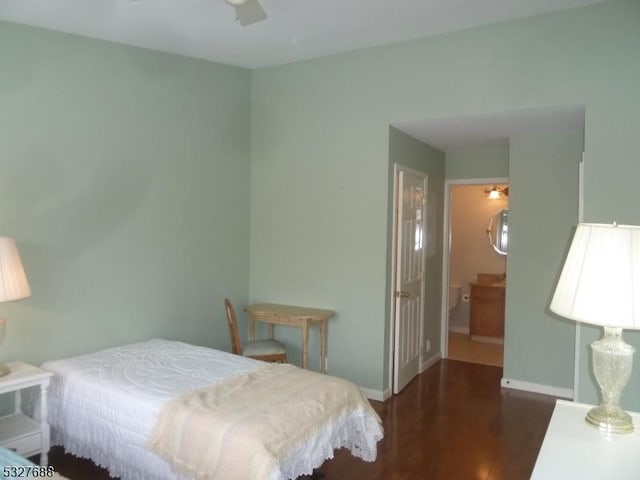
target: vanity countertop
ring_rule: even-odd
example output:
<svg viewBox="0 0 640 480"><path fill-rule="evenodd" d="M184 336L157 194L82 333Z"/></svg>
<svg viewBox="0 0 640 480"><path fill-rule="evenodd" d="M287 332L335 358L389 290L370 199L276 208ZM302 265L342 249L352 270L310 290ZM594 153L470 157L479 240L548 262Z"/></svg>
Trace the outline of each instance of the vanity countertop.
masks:
<svg viewBox="0 0 640 480"><path fill-rule="evenodd" d="M469 284L476 287L482 287L501 288L505 288L506 286L506 282L483 282L479 283L477 282L476 282Z"/></svg>

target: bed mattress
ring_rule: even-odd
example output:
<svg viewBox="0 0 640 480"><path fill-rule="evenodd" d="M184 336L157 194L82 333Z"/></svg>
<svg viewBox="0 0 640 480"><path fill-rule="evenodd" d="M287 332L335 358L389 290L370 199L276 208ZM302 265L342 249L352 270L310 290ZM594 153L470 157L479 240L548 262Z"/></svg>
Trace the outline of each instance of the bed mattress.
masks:
<svg viewBox="0 0 640 480"><path fill-rule="evenodd" d="M165 462L145 448L146 441L164 403L177 396L188 392L258 368L263 362L203 347L160 339L146 341L108 349L90 354L43 363L42 367L55 373L48 391L49 418L53 445L63 445L67 451L81 457L91 458L94 462L108 469L111 475L130 480L182 479Z"/></svg>

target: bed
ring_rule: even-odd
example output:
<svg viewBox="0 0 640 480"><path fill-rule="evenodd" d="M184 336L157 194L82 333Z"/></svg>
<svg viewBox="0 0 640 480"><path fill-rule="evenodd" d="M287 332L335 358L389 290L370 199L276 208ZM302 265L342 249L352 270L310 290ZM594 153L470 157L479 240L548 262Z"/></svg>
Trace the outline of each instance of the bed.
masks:
<svg viewBox="0 0 640 480"><path fill-rule="evenodd" d="M281 480L307 474L333 456L334 449L345 447L365 461L375 461L377 444L383 435L380 419L357 387L350 382L288 365L274 365L212 349L169 340L154 339L70 358L46 362L41 366L55 373L48 391L49 418L53 443L78 456L89 458L123 480L174 480L188 478L208 479ZM302 416L309 411L314 418L292 431L288 418ZM272 393L260 388L274 380L278 386ZM248 459L264 459L257 471ZM273 440L276 433L287 438ZM324 382L334 382L325 390ZM267 431L273 425L280 431Z"/></svg>

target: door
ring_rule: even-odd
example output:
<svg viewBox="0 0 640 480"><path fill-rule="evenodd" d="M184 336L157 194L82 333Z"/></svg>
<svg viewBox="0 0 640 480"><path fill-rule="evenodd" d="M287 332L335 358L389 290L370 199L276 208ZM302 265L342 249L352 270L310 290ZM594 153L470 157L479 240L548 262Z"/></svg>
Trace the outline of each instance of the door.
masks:
<svg viewBox="0 0 640 480"><path fill-rule="evenodd" d="M400 392L420 371L422 348L425 284L425 243L427 175L404 167L397 167L396 173L395 274L394 345L394 393Z"/></svg>

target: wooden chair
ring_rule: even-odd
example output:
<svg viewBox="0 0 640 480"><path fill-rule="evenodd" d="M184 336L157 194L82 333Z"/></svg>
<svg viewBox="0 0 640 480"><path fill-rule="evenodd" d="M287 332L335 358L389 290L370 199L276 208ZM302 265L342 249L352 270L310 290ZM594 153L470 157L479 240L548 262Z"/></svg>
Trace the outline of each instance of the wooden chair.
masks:
<svg viewBox="0 0 640 480"><path fill-rule="evenodd" d="M258 340L241 343L238 331L236 316L233 306L230 300L225 297L225 305L232 346L232 353L268 362L276 362L287 363L286 351L283 345L279 342L275 340Z"/></svg>

